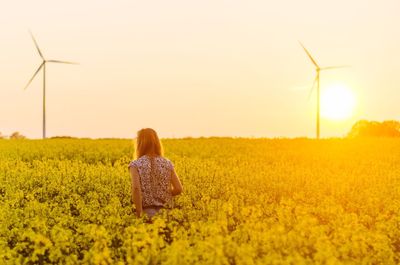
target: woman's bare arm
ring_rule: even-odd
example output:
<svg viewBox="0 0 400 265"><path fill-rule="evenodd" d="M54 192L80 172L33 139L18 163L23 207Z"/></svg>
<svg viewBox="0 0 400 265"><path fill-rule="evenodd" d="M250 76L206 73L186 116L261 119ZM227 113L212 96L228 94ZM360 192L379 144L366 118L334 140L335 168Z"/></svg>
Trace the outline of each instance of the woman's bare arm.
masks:
<svg viewBox="0 0 400 265"><path fill-rule="evenodd" d="M181 194L183 192L183 188L178 176L177 175L174 168L172 170L171 177L172 191L171 189L172 196L175 196Z"/></svg>
<svg viewBox="0 0 400 265"><path fill-rule="evenodd" d="M132 166L131 168L130 166L130 171L132 182L132 200L135 206L136 210L136 216L139 217L141 216L143 210L142 207L142 194L140 185L140 181L138 172L136 168L137 167Z"/></svg>

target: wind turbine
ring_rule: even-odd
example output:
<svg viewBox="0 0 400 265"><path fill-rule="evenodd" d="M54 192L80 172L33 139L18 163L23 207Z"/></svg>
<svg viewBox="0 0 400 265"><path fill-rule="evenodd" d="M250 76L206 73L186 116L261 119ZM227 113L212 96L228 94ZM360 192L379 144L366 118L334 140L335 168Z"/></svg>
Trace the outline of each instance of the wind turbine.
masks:
<svg viewBox="0 0 400 265"><path fill-rule="evenodd" d="M316 62L309 52L301 42L299 42L302 47L315 67L316 72L316 76L314 80L313 84L311 88L310 95L310 97L312 93L315 86L315 83L317 83L317 107L316 126L316 138L319 139L320 137L320 71L336 69L341 68L349 67L348 65L332 66L324 67L320 67Z"/></svg>
<svg viewBox="0 0 400 265"><path fill-rule="evenodd" d="M77 63L65 61L55 60L46 60L43 55L31 31L30 34L35 45L37 49L38 53L42 60L42 62L32 77L27 84L24 89L26 89L30 84L42 68L43 70L43 139L47 138L46 137L46 99L46 63L52 63L73 64L77 64Z"/></svg>

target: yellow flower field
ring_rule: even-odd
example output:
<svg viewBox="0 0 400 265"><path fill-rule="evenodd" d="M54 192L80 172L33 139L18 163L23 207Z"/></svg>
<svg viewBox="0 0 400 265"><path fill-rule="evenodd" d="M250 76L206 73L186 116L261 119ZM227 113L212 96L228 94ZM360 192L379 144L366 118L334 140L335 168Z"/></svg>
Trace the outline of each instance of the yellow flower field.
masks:
<svg viewBox="0 0 400 265"><path fill-rule="evenodd" d="M351 140L343 139L317 140L200 138L196 139L163 140L166 156L173 162L184 187L184 193L174 199L174 208L159 215L151 223L135 217L130 200L130 178L127 166L133 155L133 142L129 140L84 140L62 139L36 140L0 140L0 264L245 264L400 264L400 140L384 139Z"/></svg>

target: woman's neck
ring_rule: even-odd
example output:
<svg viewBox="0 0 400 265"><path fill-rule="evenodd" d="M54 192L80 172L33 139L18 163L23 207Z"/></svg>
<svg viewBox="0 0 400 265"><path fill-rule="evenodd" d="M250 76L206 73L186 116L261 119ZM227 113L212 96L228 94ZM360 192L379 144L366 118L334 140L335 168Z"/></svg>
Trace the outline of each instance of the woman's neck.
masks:
<svg viewBox="0 0 400 265"><path fill-rule="evenodd" d="M152 157L158 157L159 155L153 153L149 153L144 155L147 155L145 156Z"/></svg>

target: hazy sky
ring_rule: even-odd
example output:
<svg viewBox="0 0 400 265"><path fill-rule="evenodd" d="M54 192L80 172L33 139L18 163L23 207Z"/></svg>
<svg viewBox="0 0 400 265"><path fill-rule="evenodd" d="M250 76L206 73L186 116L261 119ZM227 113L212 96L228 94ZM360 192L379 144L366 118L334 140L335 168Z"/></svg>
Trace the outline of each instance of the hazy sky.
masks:
<svg viewBox="0 0 400 265"><path fill-rule="evenodd" d="M358 105L353 117L344 121L321 120L321 136L343 136L357 119L379 120L400 119L400 0L274 1L222 1L214 0L190 1L186 0L150 1L53 1L0 1L0 132L7 135L16 130L32 138L41 138L42 114L42 75L38 76L25 92L23 88L41 62L28 32L32 30L46 58L80 62L80 66L52 64L47 66L47 136L63 135L95 137L134 137L137 130L143 127L153 127L163 137L202 136L259 136L274 137L315 136L315 94L308 100L309 89L314 79L314 70L297 41L301 40L313 54L321 65L350 64L351 68L323 73L321 77L322 90L332 84L343 84L355 93Z"/></svg>

